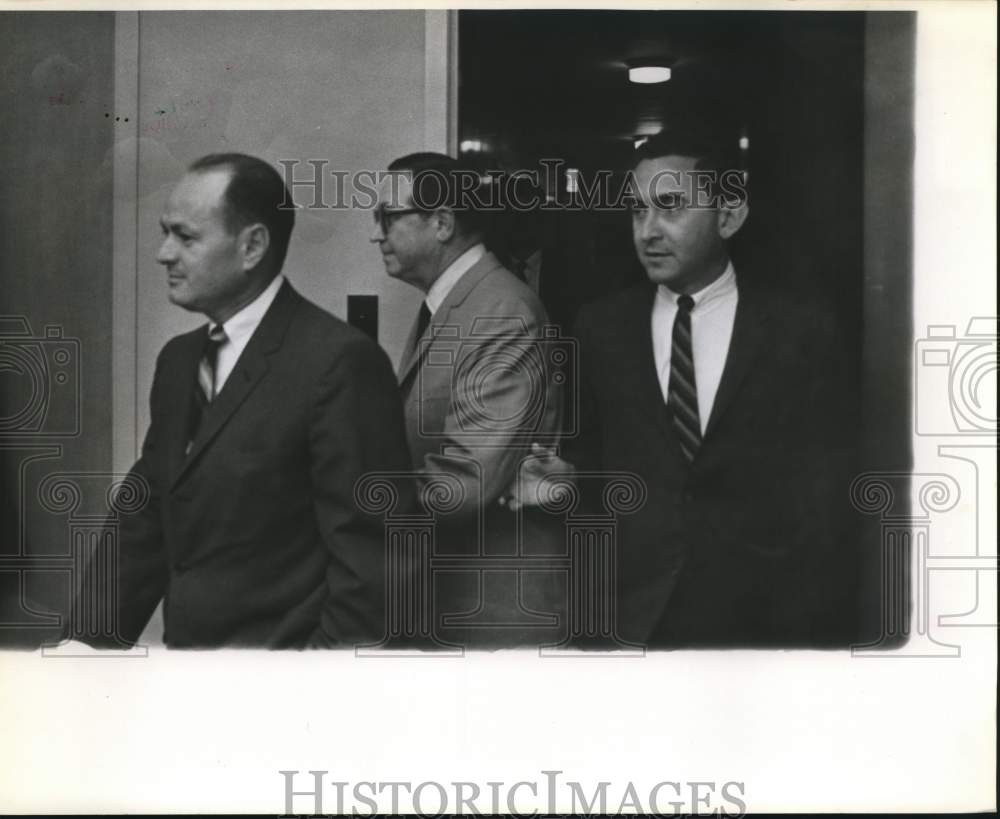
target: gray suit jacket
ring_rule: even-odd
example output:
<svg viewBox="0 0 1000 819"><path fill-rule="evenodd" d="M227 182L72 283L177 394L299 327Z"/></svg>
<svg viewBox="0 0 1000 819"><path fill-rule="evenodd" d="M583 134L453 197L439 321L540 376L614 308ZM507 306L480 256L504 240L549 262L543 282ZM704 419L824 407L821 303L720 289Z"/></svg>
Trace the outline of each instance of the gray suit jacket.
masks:
<svg viewBox="0 0 1000 819"><path fill-rule="evenodd" d="M459 511L473 514L494 503L509 486L532 441L553 441L559 430L561 396L550 369L543 332L548 318L538 296L524 283L503 267L493 254L488 253L460 278L435 314L422 339L417 339L415 324L402 354L398 376L403 398L408 440L415 468L420 471L422 485L444 475L459 483L461 494Z"/></svg>

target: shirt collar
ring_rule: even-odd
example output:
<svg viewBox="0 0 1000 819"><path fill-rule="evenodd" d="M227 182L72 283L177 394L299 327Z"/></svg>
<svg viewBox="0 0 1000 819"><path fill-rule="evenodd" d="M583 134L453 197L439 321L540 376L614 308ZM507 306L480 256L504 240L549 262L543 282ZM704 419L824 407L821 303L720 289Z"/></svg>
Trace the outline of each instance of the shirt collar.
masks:
<svg viewBox="0 0 1000 819"><path fill-rule="evenodd" d="M721 276L697 292L690 295L696 308L703 312L717 302L736 292L737 286L734 267L730 259ZM676 293L664 285L658 285L657 290L657 300L674 307L682 294Z"/></svg>
<svg viewBox="0 0 1000 819"><path fill-rule="evenodd" d="M237 345L252 335L275 298L284 281L284 276L279 274L271 282L258 296L254 301L247 305L227 320L222 326L226 334L227 339Z"/></svg>
<svg viewBox="0 0 1000 819"><path fill-rule="evenodd" d="M463 275L477 263L486 254L485 246L481 243L477 243L468 249L449 265L428 290L425 300L432 315L437 311L447 296Z"/></svg>

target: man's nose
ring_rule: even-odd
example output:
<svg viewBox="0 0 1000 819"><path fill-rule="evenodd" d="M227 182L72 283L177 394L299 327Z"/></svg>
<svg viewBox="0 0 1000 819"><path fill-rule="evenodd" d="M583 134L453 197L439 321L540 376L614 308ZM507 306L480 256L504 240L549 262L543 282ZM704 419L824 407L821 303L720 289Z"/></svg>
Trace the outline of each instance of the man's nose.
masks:
<svg viewBox="0 0 1000 819"><path fill-rule="evenodd" d="M176 260L176 249L171 235L166 235L161 243L156 256L156 261L161 264L166 265L173 264Z"/></svg>
<svg viewBox="0 0 1000 819"><path fill-rule="evenodd" d="M647 241L658 238L662 235L658 218L652 208L648 208L642 213L641 218L637 228L637 234L641 240Z"/></svg>
<svg viewBox="0 0 1000 819"><path fill-rule="evenodd" d="M386 238L385 234L378 220L375 220L373 228L369 238L372 243L379 243L385 240Z"/></svg>

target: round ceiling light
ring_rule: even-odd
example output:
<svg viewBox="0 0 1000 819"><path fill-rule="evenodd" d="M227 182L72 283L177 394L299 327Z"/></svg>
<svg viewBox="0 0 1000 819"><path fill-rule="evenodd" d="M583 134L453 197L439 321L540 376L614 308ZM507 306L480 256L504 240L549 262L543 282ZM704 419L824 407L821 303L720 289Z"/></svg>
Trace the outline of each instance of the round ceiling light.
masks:
<svg viewBox="0 0 1000 819"><path fill-rule="evenodd" d="M671 66L673 60L665 57L648 57L650 58L632 59L626 60L630 82L638 84L655 84L669 81L672 75Z"/></svg>
<svg viewBox="0 0 1000 819"><path fill-rule="evenodd" d="M643 84L653 84L665 82L671 80L671 68L663 66L642 66L629 69L629 79L632 83Z"/></svg>

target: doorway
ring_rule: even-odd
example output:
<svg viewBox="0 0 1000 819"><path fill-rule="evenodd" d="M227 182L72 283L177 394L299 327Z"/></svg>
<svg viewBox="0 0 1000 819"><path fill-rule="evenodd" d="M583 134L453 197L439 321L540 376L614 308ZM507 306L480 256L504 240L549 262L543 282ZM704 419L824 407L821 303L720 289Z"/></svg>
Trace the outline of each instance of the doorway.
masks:
<svg viewBox="0 0 1000 819"><path fill-rule="evenodd" d="M753 260L755 269L834 302L855 362L859 354L863 255L864 13L815 13L624 11L467 11L459 12L458 141L463 160L504 170L536 168L562 191L545 190L548 199L575 186L574 178L593 179L602 169L618 176L628 170L635 144L674 121L693 115L716 122L738 141L749 179L752 214L733 249L734 263ZM644 277L632 248L627 212L570 212L548 219L548 242L560 250L559 279L542 298L553 315L569 321L581 304L610 294ZM630 61L659 55L670 68L670 80L652 85L629 82Z"/></svg>

